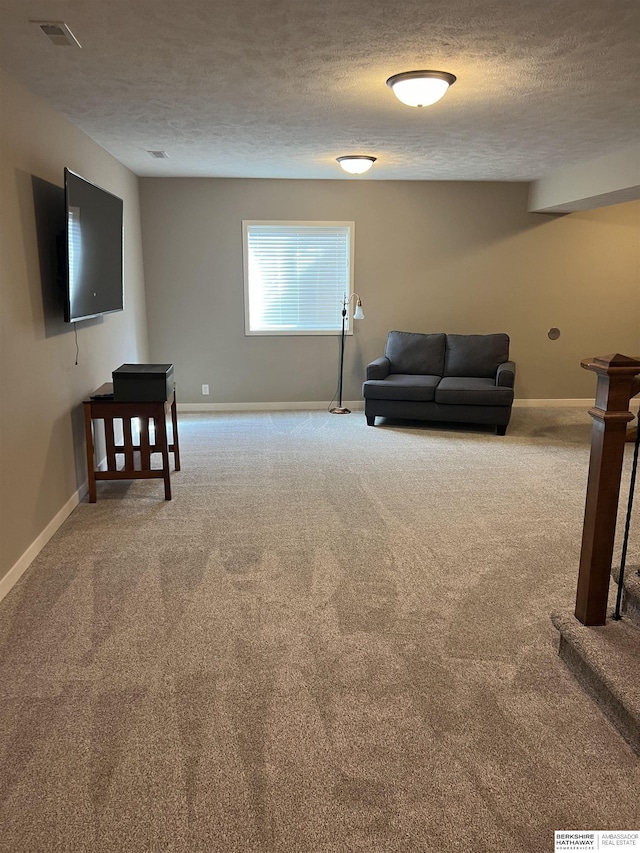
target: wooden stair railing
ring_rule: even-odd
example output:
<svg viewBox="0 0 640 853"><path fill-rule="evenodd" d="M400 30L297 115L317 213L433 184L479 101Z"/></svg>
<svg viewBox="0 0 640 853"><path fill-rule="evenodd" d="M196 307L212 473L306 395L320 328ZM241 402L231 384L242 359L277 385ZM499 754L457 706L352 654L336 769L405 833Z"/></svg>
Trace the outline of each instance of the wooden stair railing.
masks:
<svg viewBox="0 0 640 853"><path fill-rule="evenodd" d="M640 392L640 360L619 354L613 354L602 357L581 360L581 366L597 374L595 406L588 411L593 419L589 470L575 612L576 618L585 625L605 625L614 540L627 425L635 417L629 410L630 399Z"/></svg>

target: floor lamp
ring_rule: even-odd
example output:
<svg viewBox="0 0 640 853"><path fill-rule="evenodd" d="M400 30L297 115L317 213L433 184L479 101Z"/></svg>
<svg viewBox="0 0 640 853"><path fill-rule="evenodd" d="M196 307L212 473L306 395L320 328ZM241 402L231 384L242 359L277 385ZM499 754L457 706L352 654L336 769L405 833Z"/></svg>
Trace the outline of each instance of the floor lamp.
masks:
<svg viewBox="0 0 640 853"><path fill-rule="evenodd" d="M355 308L353 316L354 319L364 319L364 314L361 300L357 293L353 293L348 297L345 295L342 301L342 324L340 354L339 367L338 400L338 406L329 410L332 414L348 414L352 411L342 405L343 377L345 334L345 330L348 306L350 306L351 300L355 298Z"/></svg>

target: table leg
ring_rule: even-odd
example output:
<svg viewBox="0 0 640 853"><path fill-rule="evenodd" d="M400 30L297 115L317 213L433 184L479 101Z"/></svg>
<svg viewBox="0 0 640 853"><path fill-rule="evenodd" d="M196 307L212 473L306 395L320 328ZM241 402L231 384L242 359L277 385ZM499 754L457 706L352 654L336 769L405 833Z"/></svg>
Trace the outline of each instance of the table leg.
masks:
<svg viewBox="0 0 640 853"><path fill-rule="evenodd" d="M95 468L95 459L91 411L91 404L84 402L84 409L86 447L89 496L89 502L95 503L97 499L96 491Z"/></svg>
<svg viewBox="0 0 640 853"><path fill-rule="evenodd" d="M161 452L163 476L165 488L165 500L171 500L171 491L169 461L168 438L167 432L165 403L159 407L161 411L155 419L156 423L156 443L159 447Z"/></svg>
<svg viewBox="0 0 640 853"><path fill-rule="evenodd" d="M178 438L177 408L176 404L175 389L171 405L172 434L173 440L174 470L180 471L180 458Z"/></svg>

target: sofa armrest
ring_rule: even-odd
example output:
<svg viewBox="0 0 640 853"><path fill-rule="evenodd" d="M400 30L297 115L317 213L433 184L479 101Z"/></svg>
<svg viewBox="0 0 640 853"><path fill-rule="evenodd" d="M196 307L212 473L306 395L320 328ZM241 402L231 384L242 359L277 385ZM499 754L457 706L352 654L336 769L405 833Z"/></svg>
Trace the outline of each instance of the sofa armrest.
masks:
<svg viewBox="0 0 640 853"><path fill-rule="evenodd" d="M512 388L514 387L516 367L515 366L515 362L511 361L507 361L499 365L496 374L496 385L500 387L507 387Z"/></svg>
<svg viewBox="0 0 640 853"><path fill-rule="evenodd" d="M383 356L366 365L366 379L380 380L385 378L389 375L390 369L390 362L388 358Z"/></svg>

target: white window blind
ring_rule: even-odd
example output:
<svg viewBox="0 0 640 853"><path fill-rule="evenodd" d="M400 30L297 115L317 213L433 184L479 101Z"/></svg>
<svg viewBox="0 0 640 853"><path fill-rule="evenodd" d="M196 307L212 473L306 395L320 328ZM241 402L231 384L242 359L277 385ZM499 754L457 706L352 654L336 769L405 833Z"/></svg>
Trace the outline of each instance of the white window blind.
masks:
<svg viewBox="0 0 640 853"><path fill-rule="evenodd" d="M68 241L67 245L70 286L71 293L75 291L81 266L82 258L82 246L80 222L80 207L70 206L68 210Z"/></svg>
<svg viewBox="0 0 640 853"><path fill-rule="evenodd" d="M341 331L341 312L344 295L350 295L352 288L352 267L353 223L319 222L252 222L244 221L245 300L246 334L329 334Z"/></svg>

